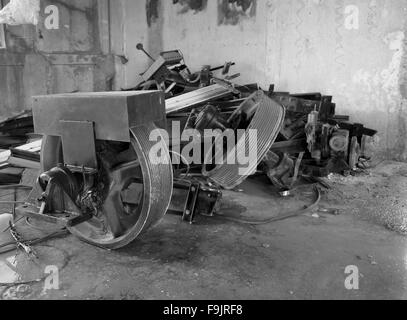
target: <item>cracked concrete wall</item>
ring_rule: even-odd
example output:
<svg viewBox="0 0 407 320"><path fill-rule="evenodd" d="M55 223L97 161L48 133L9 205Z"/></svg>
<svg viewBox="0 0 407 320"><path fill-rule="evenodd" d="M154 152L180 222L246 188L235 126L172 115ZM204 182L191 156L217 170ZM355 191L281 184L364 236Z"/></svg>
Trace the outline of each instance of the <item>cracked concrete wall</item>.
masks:
<svg viewBox="0 0 407 320"><path fill-rule="evenodd" d="M146 1L115 0L125 14L121 22L124 33L115 35L121 38L121 46L116 46L117 52L126 56L129 61L127 65L118 65L122 77L118 77L117 87L133 86L139 79L139 74L149 65L149 61L135 49L136 42L143 42L155 56L162 49L168 50L178 48L182 50L188 64L195 70L206 64L217 65L230 60L237 62L235 70L242 73L241 83L258 82L266 89L270 83L275 83L278 90L295 92L318 91L334 96L338 106L338 113L351 115L353 121L364 123L380 132L375 141L375 149L378 156L407 161L407 38L407 0L273 0L239 1L209 0L206 5L198 10L185 9L185 1L154 1L159 10L151 25L147 24ZM120 19L120 11L112 19Z"/></svg>
<svg viewBox="0 0 407 320"><path fill-rule="evenodd" d="M99 17L98 6L101 1L97 0L41 0L40 20L38 25L5 26L5 32L7 49L0 50L0 113L0 119L8 117L22 110L31 108L32 95L73 92L80 91L102 91L111 89L111 84L114 73L114 63L111 57L102 52L99 33ZM58 6L59 14L59 28L50 30L45 27L45 8L50 5Z"/></svg>

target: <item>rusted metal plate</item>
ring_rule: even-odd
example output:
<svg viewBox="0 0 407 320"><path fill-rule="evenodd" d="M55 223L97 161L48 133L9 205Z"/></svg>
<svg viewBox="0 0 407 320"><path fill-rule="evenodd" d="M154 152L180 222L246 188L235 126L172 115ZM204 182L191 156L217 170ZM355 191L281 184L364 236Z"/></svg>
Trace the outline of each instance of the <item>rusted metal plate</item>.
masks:
<svg viewBox="0 0 407 320"><path fill-rule="evenodd" d="M149 123L165 120L165 113L164 94L159 91L151 91L135 92L118 92L84 93L51 95L34 97L33 102L33 110L35 133L53 136L62 136L60 121L86 121L95 123L95 133L96 139L101 140L130 142L129 129L135 127Z"/></svg>
<svg viewBox="0 0 407 320"><path fill-rule="evenodd" d="M62 131L62 143L64 158L64 164L75 167L97 170L98 166L96 152L94 128L94 124L92 122L84 121L61 121L60 123Z"/></svg>

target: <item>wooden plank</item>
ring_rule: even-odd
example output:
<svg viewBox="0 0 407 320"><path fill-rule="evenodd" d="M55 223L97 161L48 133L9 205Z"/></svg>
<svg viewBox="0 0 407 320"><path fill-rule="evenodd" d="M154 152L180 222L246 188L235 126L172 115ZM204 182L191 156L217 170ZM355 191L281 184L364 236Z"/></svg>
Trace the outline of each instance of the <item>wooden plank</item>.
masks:
<svg viewBox="0 0 407 320"><path fill-rule="evenodd" d="M15 149L26 151L33 152L37 152L41 150L42 143L42 139L35 141L18 147Z"/></svg>
<svg viewBox="0 0 407 320"><path fill-rule="evenodd" d="M24 170L23 168L7 167L5 168L1 168L0 170L0 174L4 175L8 175L21 176Z"/></svg>
<svg viewBox="0 0 407 320"><path fill-rule="evenodd" d="M1 152L0 155L0 164L7 163L8 160L11 155L11 153L8 149L7 151Z"/></svg>
<svg viewBox="0 0 407 320"><path fill-rule="evenodd" d="M24 151L35 152L40 152L42 144L42 139L30 143L28 144L17 147L16 149ZM1 152L0 153L0 164L7 163L11 155L11 151L9 150Z"/></svg>
<svg viewBox="0 0 407 320"><path fill-rule="evenodd" d="M35 169L40 170L40 164L39 162L22 159L14 157L11 157L8 159L8 163L13 166L21 168Z"/></svg>

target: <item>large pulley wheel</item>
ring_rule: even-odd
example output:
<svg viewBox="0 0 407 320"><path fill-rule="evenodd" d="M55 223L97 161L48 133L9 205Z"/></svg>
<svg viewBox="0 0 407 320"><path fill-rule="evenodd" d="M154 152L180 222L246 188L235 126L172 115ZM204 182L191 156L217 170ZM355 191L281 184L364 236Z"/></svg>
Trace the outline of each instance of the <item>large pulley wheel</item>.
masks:
<svg viewBox="0 0 407 320"><path fill-rule="evenodd" d="M173 190L173 171L168 148L163 139L159 142L154 142L149 140L150 133L157 128L153 123L130 129L131 142L118 158L117 163L101 160L99 164L103 177L104 190L102 203L92 219L69 229L71 233L87 243L108 249L116 249L126 246L150 228L159 223L166 213L170 204ZM63 162L61 141L60 137L45 136L43 142L41 163L43 172L51 169ZM161 142L160 150L165 154L161 154L159 163L150 158L150 151ZM102 159L102 155L97 155Z"/></svg>

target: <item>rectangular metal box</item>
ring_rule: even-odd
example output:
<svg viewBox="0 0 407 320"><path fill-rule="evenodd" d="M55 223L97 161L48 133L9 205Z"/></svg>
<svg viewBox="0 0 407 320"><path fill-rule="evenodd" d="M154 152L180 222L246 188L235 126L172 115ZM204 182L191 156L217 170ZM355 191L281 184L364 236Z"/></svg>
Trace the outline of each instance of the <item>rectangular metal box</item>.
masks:
<svg viewBox="0 0 407 320"><path fill-rule="evenodd" d="M128 142L130 141L129 128L136 127L148 123L165 121L166 116L165 105L165 97L163 92L159 91L131 91L129 92L76 93L70 94L61 94L42 96L37 96L33 98L33 112L35 133L40 134L54 136L62 136L62 130L61 121L84 121L93 122L95 126L95 133L96 139L101 140Z"/></svg>

